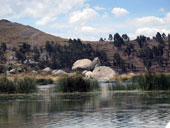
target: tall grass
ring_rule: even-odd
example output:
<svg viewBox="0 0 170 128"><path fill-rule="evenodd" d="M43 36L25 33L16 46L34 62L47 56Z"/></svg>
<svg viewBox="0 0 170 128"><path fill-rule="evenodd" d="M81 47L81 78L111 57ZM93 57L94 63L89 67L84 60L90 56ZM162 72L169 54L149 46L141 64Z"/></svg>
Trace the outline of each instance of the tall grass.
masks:
<svg viewBox="0 0 170 128"><path fill-rule="evenodd" d="M154 73L148 72L150 73L143 74L145 75L136 76L132 78L133 83L140 89L143 90L149 90L147 91L154 90L170 90L170 75Z"/></svg>
<svg viewBox="0 0 170 128"><path fill-rule="evenodd" d="M7 77L3 76L1 77L0 78L0 93L32 93L37 91L36 84L35 85L35 80L30 78L23 78L21 79L15 78L15 80L12 80L14 81L8 79Z"/></svg>
<svg viewBox="0 0 170 128"><path fill-rule="evenodd" d="M59 80L59 84L57 85L55 90L57 91L66 92L87 92L95 90L98 90L100 87L98 82L96 81L84 79L82 76L78 75L76 76L68 76L64 77Z"/></svg>
<svg viewBox="0 0 170 128"><path fill-rule="evenodd" d="M16 88L14 83L11 81L6 78L8 77L3 76L1 77L0 78L0 92L3 93L15 93L16 92Z"/></svg>
<svg viewBox="0 0 170 128"><path fill-rule="evenodd" d="M40 79L36 79L36 84L39 85L44 85L53 84L55 82L53 80L49 78L48 79L42 78L38 78Z"/></svg>
<svg viewBox="0 0 170 128"><path fill-rule="evenodd" d="M110 90L142 90L146 91L159 90L170 90L170 75L159 73L153 73L150 72L136 76L134 76L130 79L131 83L132 84L129 84L123 85L118 82L116 85L112 85L110 88Z"/></svg>
<svg viewBox="0 0 170 128"><path fill-rule="evenodd" d="M32 93L37 91L36 84L35 80L30 78L26 78L18 80L17 81L15 84L16 88L16 92L19 93Z"/></svg>

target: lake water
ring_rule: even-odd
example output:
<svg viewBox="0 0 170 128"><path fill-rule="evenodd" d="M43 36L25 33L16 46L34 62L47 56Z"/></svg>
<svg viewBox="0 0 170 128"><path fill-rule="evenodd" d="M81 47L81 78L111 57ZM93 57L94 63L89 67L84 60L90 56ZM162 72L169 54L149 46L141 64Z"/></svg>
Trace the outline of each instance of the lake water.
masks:
<svg viewBox="0 0 170 128"><path fill-rule="evenodd" d="M95 93L59 94L51 93L46 95L40 96L7 96L0 96L0 128L164 128L166 124L170 121L170 93L166 92L158 93L124 92L105 92L101 93L97 92Z"/></svg>

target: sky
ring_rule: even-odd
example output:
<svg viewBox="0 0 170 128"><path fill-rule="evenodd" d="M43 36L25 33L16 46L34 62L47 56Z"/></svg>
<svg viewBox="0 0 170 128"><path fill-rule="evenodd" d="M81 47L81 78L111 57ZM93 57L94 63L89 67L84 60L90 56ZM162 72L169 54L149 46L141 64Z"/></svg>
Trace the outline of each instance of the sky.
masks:
<svg viewBox="0 0 170 128"><path fill-rule="evenodd" d="M170 33L170 0L0 0L0 19L7 19L13 22L17 22L25 25L29 25L34 27L40 30L53 35L65 38L79 38L83 40L99 40L100 37L107 38L109 34L113 34L117 33L124 34L128 34L131 39L135 39L137 35L145 35L151 37L155 35L158 31L166 34Z"/></svg>

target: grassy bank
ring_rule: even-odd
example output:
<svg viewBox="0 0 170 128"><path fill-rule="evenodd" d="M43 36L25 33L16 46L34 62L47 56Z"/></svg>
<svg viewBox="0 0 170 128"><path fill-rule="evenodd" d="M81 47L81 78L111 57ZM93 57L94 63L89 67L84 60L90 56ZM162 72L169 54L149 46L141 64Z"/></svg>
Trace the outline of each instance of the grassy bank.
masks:
<svg viewBox="0 0 170 128"><path fill-rule="evenodd" d="M58 92L88 92L96 90L99 90L100 88L99 83L97 81L85 79L81 76L79 75L75 75L77 76L68 76L64 77L59 80L59 84L56 86L55 90Z"/></svg>
<svg viewBox="0 0 170 128"><path fill-rule="evenodd" d="M130 84L122 85L121 82L117 82L117 84L111 86L110 89L111 90L137 90L150 91L154 90L152 91L161 90L170 90L170 74L154 73L149 72L149 73L142 74L135 76L132 77L128 80L132 82Z"/></svg>

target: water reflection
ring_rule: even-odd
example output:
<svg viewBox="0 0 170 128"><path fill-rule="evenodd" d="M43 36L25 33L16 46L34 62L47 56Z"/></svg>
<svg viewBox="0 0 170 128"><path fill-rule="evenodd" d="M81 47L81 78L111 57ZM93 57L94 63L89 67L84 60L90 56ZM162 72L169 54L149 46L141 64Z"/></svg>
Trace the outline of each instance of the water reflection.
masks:
<svg viewBox="0 0 170 128"><path fill-rule="evenodd" d="M2 96L0 99L0 128L36 128L40 127L49 128L47 127L54 128L58 127L67 128L72 128L70 127L79 128L124 128L164 128L170 119L170 93L137 93L133 92L125 93L116 92L118 93L111 92L107 92L107 94L93 93L71 94L51 94L47 97L35 97L20 99L16 98L16 99L3 100Z"/></svg>

